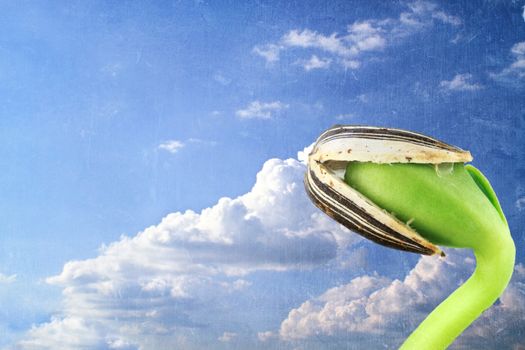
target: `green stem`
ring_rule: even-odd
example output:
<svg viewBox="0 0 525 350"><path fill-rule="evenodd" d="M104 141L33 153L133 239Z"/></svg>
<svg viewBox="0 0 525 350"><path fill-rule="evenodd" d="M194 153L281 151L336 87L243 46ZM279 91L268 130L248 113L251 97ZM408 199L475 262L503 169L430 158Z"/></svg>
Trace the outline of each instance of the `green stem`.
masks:
<svg viewBox="0 0 525 350"><path fill-rule="evenodd" d="M469 325L497 300L509 282L513 271L515 255L515 247L507 223L495 194L488 181L481 172L473 167L457 163L441 172L438 164L437 169L422 164L377 164L362 162L350 162L345 173L345 181L383 209L395 213L396 217L405 222L410 221L413 228L422 236L435 244L452 247L473 249L478 264L472 276L433 311L403 344L401 350L442 350L452 343ZM438 285L434 288L442 288Z"/></svg>
<svg viewBox="0 0 525 350"><path fill-rule="evenodd" d="M400 349L405 350L417 350L421 349L436 350L445 349L478 317L496 301L508 284L513 271L515 256L515 247L509 231L499 235L491 244L481 246L474 250L477 266L471 277L436 308L418 327L403 344Z"/></svg>

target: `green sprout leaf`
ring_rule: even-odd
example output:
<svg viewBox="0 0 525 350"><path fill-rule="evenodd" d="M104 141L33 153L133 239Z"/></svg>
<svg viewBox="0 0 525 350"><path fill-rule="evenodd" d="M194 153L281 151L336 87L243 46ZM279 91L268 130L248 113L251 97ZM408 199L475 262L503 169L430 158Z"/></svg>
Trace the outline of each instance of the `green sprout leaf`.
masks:
<svg viewBox="0 0 525 350"><path fill-rule="evenodd" d="M451 247L473 249L477 263L475 272L469 279L434 310L403 344L402 349L444 349L485 310L491 306L504 290L510 279L514 268L515 249L507 223L495 194L487 179L476 168L459 163L434 165L426 164L379 164L368 162L350 162L346 167L345 182L382 208L411 226L422 236L435 244Z"/></svg>

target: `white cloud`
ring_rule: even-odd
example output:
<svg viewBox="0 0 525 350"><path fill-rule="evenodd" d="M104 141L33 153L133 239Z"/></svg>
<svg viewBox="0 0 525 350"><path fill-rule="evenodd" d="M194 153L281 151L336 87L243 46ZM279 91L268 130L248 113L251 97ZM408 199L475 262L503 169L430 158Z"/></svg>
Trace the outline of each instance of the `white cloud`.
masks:
<svg viewBox="0 0 525 350"><path fill-rule="evenodd" d="M432 13L432 17L439 20L444 23L453 25L454 26L459 26L462 24L462 20L458 17L456 16L450 15L442 11L437 11Z"/></svg>
<svg viewBox="0 0 525 350"><path fill-rule="evenodd" d="M524 42L520 42L513 45L510 51L514 61L507 67L498 73L489 73L490 77L497 81L508 82L514 83L518 80L525 79L525 40Z"/></svg>
<svg viewBox="0 0 525 350"><path fill-rule="evenodd" d="M62 319L54 318L49 322L39 326L33 326L27 335L27 339L23 340L19 345L22 349L51 349L55 348L68 349L91 348L99 348L105 344L104 338L96 328L92 326L82 318L73 316Z"/></svg>
<svg viewBox="0 0 525 350"><path fill-rule="evenodd" d="M265 58L266 62L270 64L275 62L279 60L280 52L282 48L278 45L272 44L266 44L268 45L263 45L254 47L252 51L254 53L264 58Z"/></svg>
<svg viewBox="0 0 525 350"><path fill-rule="evenodd" d="M220 84L224 86L226 86L230 84L232 80L228 78L221 72L217 72L213 75L213 79Z"/></svg>
<svg viewBox="0 0 525 350"><path fill-rule="evenodd" d="M521 42L516 44L511 48L511 53L517 56L521 56L525 55L525 42Z"/></svg>
<svg viewBox="0 0 525 350"><path fill-rule="evenodd" d="M283 110L288 108L289 106L279 101L267 102L261 102L256 100L250 103L246 108L235 111L237 116L243 119L270 119L274 117L278 113Z"/></svg>
<svg viewBox="0 0 525 350"><path fill-rule="evenodd" d="M384 346L383 339L388 339L389 346L398 346L425 317L435 307L465 280L471 274L474 267L474 260L462 250L449 250L446 258L430 257L422 257L417 264L403 280L391 279L377 275L357 277L347 284L330 289L318 297L304 302L300 307L293 309L282 323L280 329L281 338L289 341L311 339L322 336L334 339L354 339L354 345L365 344L370 348ZM517 265L511 283L500 299L500 303L496 304L486 312L457 340L454 346L460 348L492 349L497 348L510 348L516 344L525 345L519 332L525 325L523 317L525 310L525 268L521 265ZM506 335L497 335L503 331Z"/></svg>
<svg viewBox="0 0 525 350"><path fill-rule="evenodd" d="M332 288L316 299L306 301L299 308L291 310L286 320L281 323L280 336L286 340L290 340L306 338L324 335L332 336L338 333L355 332L370 332L369 326L360 322L353 322L353 312L363 313L366 306L366 297L379 289L388 285L389 279L373 276L365 276L356 278L350 283L341 287ZM346 319L346 315L350 317L350 320Z"/></svg>
<svg viewBox="0 0 525 350"><path fill-rule="evenodd" d="M0 284L9 284L15 282L17 278L17 275L15 274L11 275L7 275L0 273Z"/></svg>
<svg viewBox="0 0 525 350"><path fill-rule="evenodd" d="M331 59L325 58L320 58L315 55L312 55L310 59L305 61L306 60L300 60L296 62L296 63L300 65L307 71L309 71L315 69L325 69L329 67L331 63Z"/></svg>
<svg viewBox="0 0 525 350"><path fill-rule="evenodd" d="M375 51L384 49L387 44L387 40L384 35L386 31L381 24L371 20L368 21L356 22L349 26L347 30L349 34L343 39L352 44L352 51L356 54L365 51Z"/></svg>
<svg viewBox="0 0 525 350"><path fill-rule="evenodd" d="M280 334L285 339L297 339L320 335L343 336L349 332L361 332L374 334L381 330L391 330L393 341L403 336L394 333L403 331L399 326L406 327L408 322L412 326L421 319L429 304L436 304L441 295L452 290L455 285L447 280L448 276L460 273L464 275L462 258L455 254L449 254L446 259L431 257L422 258L416 266L403 280L392 280L379 276L364 276L356 278L346 285L330 289L319 297L305 302L298 308L291 311L288 317L281 325ZM440 285L439 290L434 287Z"/></svg>
<svg viewBox="0 0 525 350"><path fill-rule="evenodd" d="M357 60L347 59L341 59L340 62L342 66L346 69L357 69L361 66L361 62Z"/></svg>
<svg viewBox="0 0 525 350"><path fill-rule="evenodd" d="M347 26L345 33L340 34L336 32L325 34L309 29L293 29L283 35L278 42L255 46L253 52L264 58L270 64L279 60L281 52L292 49L300 49L322 53L324 58L320 59L317 54L310 54L310 60L301 59L297 62L312 62L309 69L303 64L307 71L315 68L327 68L330 62L338 62L343 68L352 69L360 68L365 52L378 52L406 37L430 27L437 21L448 25L459 26L462 22L460 18L449 14L440 9L436 4L424 1L416 1L408 4L406 11L400 13L399 18L372 19L357 21Z"/></svg>
<svg viewBox="0 0 525 350"><path fill-rule="evenodd" d="M466 73L464 74L456 74L451 81L447 81L445 80L440 82L440 87L446 90L457 91L473 91L482 89L484 87L480 84L472 82L472 74Z"/></svg>
<svg viewBox="0 0 525 350"><path fill-rule="evenodd" d="M340 114L335 117L336 120L340 121L344 120L349 121L347 120L354 119L355 117L355 115L351 113L343 113L345 114Z"/></svg>
<svg viewBox="0 0 525 350"><path fill-rule="evenodd" d="M158 149L167 151L172 154L176 154L182 149L187 147L191 145L196 146L205 146L212 147L217 145L216 141L200 139L201 138L189 138L185 141L175 140L171 140L163 142L158 146Z"/></svg>
<svg viewBox="0 0 525 350"><path fill-rule="evenodd" d="M337 32L327 36L308 29L300 31L298 30L292 30L286 34L281 38L282 46L287 47L314 48L331 53L346 56L351 54L351 49L343 43L340 37L337 36Z"/></svg>
<svg viewBox="0 0 525 350"><path fill-rule="evenodd" d="M174 154L181 150L185 145L183 142L176 140L170 140L168 141L162 142L158 147L159 149L164 150L170 153Z"/></svg>
<svg viewBox="0 0 525 350"><path fill-rule="evenodd" d="M274 339L278 337L278 335L271 331L266 331L264 332L258 332L257 334L258 340L262 342L266 342L270 340Z"/></svg>
<svg viewBox="0 0 525 350"><path fill-rule="evenodd" d="M369 101L369 97L365 94L361 94L357 96L357 100L358 100L363 103L368 103Z"/></svg>
<svg viewBox="0 0 525 350"><path fill-rule="evenodd" d="M198 213L191 211L172 213L165 217L160 224L148 228L133 237L123 236L120 240L101 248L99 255L91 259L67 262L59 275L48 278L46 282L63 288L63 309L48 322L33 327L18 347L25 349L42 348L76 349L81 348L150 348L154 349L189 348L185 343L193 330L222 319L228 298L233 299L235 295L252 288L249 276L254 271L282 271L299 268L303 270L326 264L337 257L338 251L360 240L359 236L353 235L316 209L307 198L303 187L304 165L296 160L271 159L264 164L251 191L237 198L222 198L213 206Z"/></svg>
<svg viewBox="0 0 525 350"><path fill-rule="evenodd" d="M218 339L219 341L224 342L229 342L233 340L233 339L237 337L237 333L233 332L224 332Z"/></svg>
<svg viewBox="0 0 525 350"><path fill-rule="evenodd" d="M312 151L315 144L316 143L313 143L311 144L303 149L303 150L298 152L297 157L298 160L305 165L307 165L308 159L308 157L311 152Z"/></svg>
<svg viewBox="0 0 525 350"><path fill-rule="evenodd" d="M113 339L111 338L107 339L107 340L106 344L109 349L130 350L134 349L133 350L137 349L137 348L136 344L134 344L124 339L118 337Z"/></svg>
<svg viewBox="0 0 525 350"><path fill-rule="evenodd" d="M417 22L417 25L425 24L426 21L416 18L416 14L422 18L428 18L428 16L441 22L445 24L449 24L454 26L458 26L462 24L462 21L459 17L451 15L439 9L438 5L434 3L426 1L416 1L408 5L412 11L404 13L406 22L412 20L412 23Z"/></svg>

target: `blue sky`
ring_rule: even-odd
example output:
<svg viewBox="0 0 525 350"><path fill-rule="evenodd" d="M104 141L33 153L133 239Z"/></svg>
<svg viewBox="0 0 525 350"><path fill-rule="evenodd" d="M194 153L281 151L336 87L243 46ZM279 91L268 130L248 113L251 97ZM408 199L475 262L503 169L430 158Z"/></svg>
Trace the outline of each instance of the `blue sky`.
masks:
<svg viewBox="0 0 525 350"><path fill-rule="evenodd" d="M396 348L431 307L473 270L470 253L451 250L447 262L377 247L331 222L309 203L302 188L303 163L296 156L325 129L337 123L377 125L404 128L428 134L472 151L475 165L487 175L500 198L518 248L517 263L524 263L525 234L525 139L525 2L484 1L436 2L417 1L240 2L142 2L64 1L51 4L33 1L0 2L0 210L0 256L1 346L9 349L84 348L102 349L239 348ZM525 325L525 267L518 265L513 283L501 301L455 343L455 348L522 348ZM406 306L414 317L382 307L386 303ZM448 287L438 293L430 292L438 282Z"/></svg>

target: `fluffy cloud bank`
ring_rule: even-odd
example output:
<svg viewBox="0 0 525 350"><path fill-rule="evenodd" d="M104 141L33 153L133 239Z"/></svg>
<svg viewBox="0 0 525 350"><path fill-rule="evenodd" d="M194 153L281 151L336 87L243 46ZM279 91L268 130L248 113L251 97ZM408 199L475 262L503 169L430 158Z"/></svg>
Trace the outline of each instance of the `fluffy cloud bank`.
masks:
<svg viewBox="0 0 525 350"><path fill-rule="evenodd" d="M358 69L361 65L363 53L380 51L404 38L430 27L436 22L454 26L459 26L462 22L460 18L449 14L440 9L438 5L427 1L415 1L407 5L407 9L396 18L376 19L357 21L347 26L347 32L342 34L334 33L327 35L308 29L292 30L282 36L278 42L255 46L252 51L265 59L268 64L279 61L281 52L291 49L304 49L316 51L318 55L311 55L309 59L301 59L295 62L308 71L315 69L326 69L334 62L347 69Z"/></svg>
<svg viewBox="0 0 525 350"><path fill-rule="evenodd" d="M473 258L463 251L449 250L446 259L435 257L422 257L413 269L402 280L372 275L366 275L354 279L348 284L330 289L318 297L304 302L300 307L293 309L282 323L280 329L280 337L288 341L331 337L332 341L345 339L359 348L397 348L410 333L426 316L434 308L455 289L467 279L472 272L475 264ZM452 349L475 349L515 348L525 345L523 338L523 328L525 324L525 267L517 264L512 282L498 302L486 312L453 344Z"/></svg>
<svg viewBox="0 0 525 350"><path fill-rule="evenodd" d="M310 203L303 189L304 165L298 161L271 159L264 164L251 191L237 198L222 198L214 206L199 213L191 211L173 213L165 217L160 224L150 227L133 237L123 237L117 242L101 248L99 256L92 259L68 262L60 275L48 278L47 282L63 288L63 310L49 322L33 327L17 347L24 348L58 348L62 349L97 348L125 349L129 348L160 349L181 346L182 336L177 331L205 326L207 314L221 307L217 301L250 288L251 283L244 277L254 271L283 271L297 268L306 269L324 264L336 258L338 251L359 239L323 215ZM223 335L233 333L225 329L220 339L223 343L234 338Z"/></svg>

